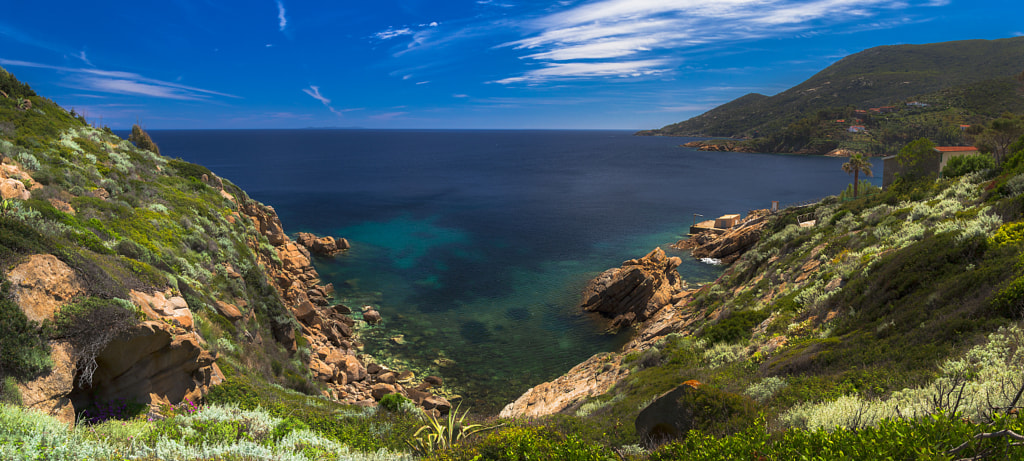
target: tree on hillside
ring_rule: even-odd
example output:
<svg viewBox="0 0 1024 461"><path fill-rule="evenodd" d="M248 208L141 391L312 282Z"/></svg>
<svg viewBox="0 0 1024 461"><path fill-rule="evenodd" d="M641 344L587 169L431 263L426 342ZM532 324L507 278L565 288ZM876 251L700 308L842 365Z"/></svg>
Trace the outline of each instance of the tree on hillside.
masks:
<svg viewBox="0 0 1024 461"><path fill-rule="evenodd" d="M132 142L138 147L142 149L148 150L159 155L159 147L154 143L150 137L138 124L134 124L130 133L128 140Z"/></svg>
<svg viewBox="0 0 1024 461"><path fill-rule="evenodd" d="M897 156L897 160L901 167L910 169L922 161L934 152L935 145L928 138L921 138L909 143L900 150Z"/></svg>
<svg viewBox="0 0 1024 461"><path fill-rule="evenodd" d="M851 156L849 161L843 164L842 167L843 171L854 175L854 197L856 198L858 194L859 178L859 174L862 172L869 177L873 176L872 167L871 163L863 155L858 153Z"/></svg>
<svg viewBox="0 0 1024 461"><path fill-rule="evenodd" d="M992 153L997 162L1001 164L1010 151L1010 145L1024 134L1024 118L1010 114L1004 114L1003 116L993 121L982 131L976 137L976 146L982 151Z"/></svg>

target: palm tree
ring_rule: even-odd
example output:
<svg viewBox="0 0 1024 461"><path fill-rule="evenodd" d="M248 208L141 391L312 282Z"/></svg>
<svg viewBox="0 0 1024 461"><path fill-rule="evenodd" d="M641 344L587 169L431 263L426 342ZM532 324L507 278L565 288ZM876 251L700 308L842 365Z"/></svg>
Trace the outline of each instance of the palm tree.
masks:
<svg viewBox="0 0 1024 461"><path fill-rule="evenodd" d="M871 163L860 153L851 155L850 160L842 165L843 171L854 175L854 197L858 196L859 175L862 171L868 178L873 176Z"/></svg>

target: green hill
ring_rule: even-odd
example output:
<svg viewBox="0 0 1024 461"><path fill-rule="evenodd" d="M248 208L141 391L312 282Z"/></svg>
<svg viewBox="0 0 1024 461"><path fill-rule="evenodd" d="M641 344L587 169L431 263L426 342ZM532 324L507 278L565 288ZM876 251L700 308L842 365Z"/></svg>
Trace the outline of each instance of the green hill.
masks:
<svg viewBox="0 0 1024 461"><path fill-rule="evenodd" d="M927 109L918 108L898 120L887 121L876 117L863 123L880 125L913 126L923 122L916 114L948 111L942 123L925 122L927 134L937 142L942 129L961 124L983 123L1005 111L1024 112L1024 92L1019 79L1024 71L1024 36L997 40L972 40L920 45L900 45L876 47L844 58L795 87L773 96L749 94L688 120L637 134L648 135L722 137L753 139L760 142L752 146L773 152L806 150L819 153L824 147L837 148L844 141L855 140L842 134L852 123L836 124L835 120L857 118L853 110L893 106L899 111L907 109L906 102L916 101L929 104ZM891 152L895 146L886 140L874 140L883 145L879 150ZM828 121L824 123L807 131L808 126ZM864 120L880 114L867 114Z"/></svg>

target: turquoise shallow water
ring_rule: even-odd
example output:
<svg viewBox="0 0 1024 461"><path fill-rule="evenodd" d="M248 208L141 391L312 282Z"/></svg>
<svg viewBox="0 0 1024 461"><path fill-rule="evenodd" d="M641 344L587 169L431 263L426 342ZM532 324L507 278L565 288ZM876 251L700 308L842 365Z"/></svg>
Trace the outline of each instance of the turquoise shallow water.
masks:
<svg viewBox="0 0 1024 461"><path fill-rule="evenodd" d="M357 308L367 303L380 309L385 323L363 332L366 353L394 365L443 376L448 386L478 411L495 411L530 387L562 373L593 354L618 348L627 336L606 334L604 319L576 310L585 283L599 272L678 240L698 213L708 217L766 207L772 199L790 203L838 193L850 180L840 169L843 159L755 154L709 153L678 147L686 139L637 137L614 131L454 131L272 130L268 131L157 131L151 134L167 154L200 163L243 187L251 196L275 207L289 232L306 231L347 237L354 247L341 255L314 261L324 280L334 283L339 300ZM685 257L679 273L692 284L712 281L721 271Z"/></svg>

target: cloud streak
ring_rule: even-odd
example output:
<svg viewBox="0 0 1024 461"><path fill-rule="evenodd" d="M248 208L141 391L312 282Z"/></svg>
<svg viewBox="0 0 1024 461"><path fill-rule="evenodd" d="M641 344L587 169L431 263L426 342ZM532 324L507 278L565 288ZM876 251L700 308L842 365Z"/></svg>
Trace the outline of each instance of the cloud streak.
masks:
<svg viewBox="0 0 1024 461"><path fill-rule="evenodd" d="M340 116L347 112L362 110L361 108L349 109L337 109L331 105L331 100L321 94L319 86L312 85L308 88L302 89L303 92L319 101L333 113Z"/></svg>
<svg viewBox="0 0 1024 461"><path fill-rule="evenodd" d="M281 0L277 0L276 4L278 9L279 30L283 32L287 25L286 11L283 4Z"/></svg>
<svg viewBox="0 0 1024 461"><path fill-rule="evenodd" d="M69 86L79 89L106 93L139 96L146 96L166 99L185 100L207 100L214 96L240 99L239 96L145 77L135 73L118 71L111 71L89 68L73 68L16 60L11 60L0 58L0 65L14 67L24 67L46 69L71 74L75 77L69 82Z"/></svg>
<svg viewBox="0 0 1024 461"><path fill-rule="evenodd" d="M721 0L710 2L703 0L602 0L594 2L579 3L543 16L520 21L517 26L523 33L520 39L499 44L496 48L509 48L524 52L520 59L541 64L518 76L497 80L501 84L538 83L554 80L616 76L634 77L670 71L681 63L680 51L703 45L716 45L765 38L819 33L818 29L862 20L896 8L942 6L947 0L917 0L915 5L879 0L861 0L854 2L843 0Z"/></svg>
<svg viewBox="0 0 1024 461"><path fill-rule="evenodd" d="M331 100L321 95L320 91L318 86L311 85L310 87L302 90L302 91L315 99L319 101L326 106L330 107Z"/></svg>

